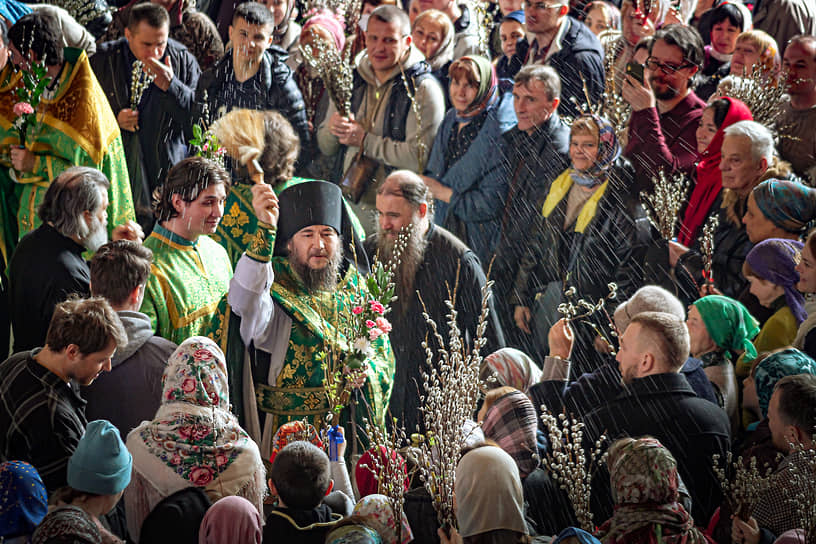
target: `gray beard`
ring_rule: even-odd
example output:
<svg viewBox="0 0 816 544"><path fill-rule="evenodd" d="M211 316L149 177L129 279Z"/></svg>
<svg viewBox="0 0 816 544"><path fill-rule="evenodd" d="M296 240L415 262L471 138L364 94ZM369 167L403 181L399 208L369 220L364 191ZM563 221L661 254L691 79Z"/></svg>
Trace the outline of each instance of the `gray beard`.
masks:
<svg viewBox="0 0 816 544"><path fill-rule="evenodd" d="M332 255L328 264L324 268L318 269L312 269L306 263L290 257L290 264L294 273L303 283L307 290L310 294L321 291L326 292L335 290L338 282L338 276L342 260L342 250L338 250L336 254Z"/></svg>
<svg viewBox="0 0 816 544"><path fill-rule="evenodd" d="M92 253L96 252L100 247L108 242L107 225L93 216L91 217L91 225L89 225L90 232L82 239L82 244L86 249Z"/></svg>
<svg viewBox="0 0 816 544"><path fill-rule="evenodd" d="M424 260L424 256L427 245L427 239L417 226L412 224L406 246L403 250L393 278L395 285L395 294L401 302L400 307L403 314L407 311L413 296L416 273ZM380 262L387 264L394 256L396 242L388 238L385 232L378 230L377 245L377 252Z"/></svg>

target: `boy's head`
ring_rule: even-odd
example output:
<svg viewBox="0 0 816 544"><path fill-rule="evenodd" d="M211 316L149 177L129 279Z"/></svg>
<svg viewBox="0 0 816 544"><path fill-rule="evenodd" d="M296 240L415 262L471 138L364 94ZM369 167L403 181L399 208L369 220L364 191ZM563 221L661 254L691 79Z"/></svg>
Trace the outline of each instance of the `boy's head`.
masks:
<svg viewBox="0 0 816 544"><path fill-rule="evenodd" d="M315 508L326 494L331 490L332 482L330 474L330 463L326 453L309 442L297 441L287 445L276 456L270 472L270 476L272 491L277 494L283 505L288 508L298 510L307 510Z"/></svg>
<svg viewBox="0 0 816 544"><path fill-rule="evenodd" d="M502 20L500 26L500 34L502 53L509 58L515 54L517 42L521 39L525 37L525 28L523 23L517 18L510 16L505 16ZM523 11L520 16L523 18Z"/></svg>

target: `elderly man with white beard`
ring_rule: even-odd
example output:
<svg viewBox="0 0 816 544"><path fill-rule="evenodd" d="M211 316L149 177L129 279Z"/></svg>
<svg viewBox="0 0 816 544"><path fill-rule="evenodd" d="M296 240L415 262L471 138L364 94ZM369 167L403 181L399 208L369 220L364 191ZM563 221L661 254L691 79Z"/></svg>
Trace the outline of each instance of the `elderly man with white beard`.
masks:
<svg viewBox="0 0 816 544"><path fill-rule="evenodd" d="M9 310L14 338L14 352L29 350L43 345L54 308L58 304L73 294L90 297L90 274L88 265L83 256L84 251L94 252L108 241L107 225L108 190L110 182L101 171L87 167L72 167L60 174L48 188L38 212L42 225L22 238L10 260L9 271ZM130 221L113 229L112 240L127 239L140 241L144 234L137 223Z"/></svg>
<svg viewBox="0 0 816 544"><path fill-rule="evenodd" d="M396 361L393 391L390 402L391 416L401 419L408 434L422 429L419 407L420 387L426 356L422 343L427 337L433 350L436 346L421 312L425 311L436 322L443 337L448 338L448 309L446 302L455 290L455 308L458 313L457 322L468 348L472 348L481 309L482 289L487 281L480 260L467 246L447 230L433 224L431 205L433 198L420 177L408 170L399 170L390 174L377 190L376 203L378 218L378 233L366 239L365 247L370 258L378 252L381 260L386 261L392 253L401 232L406 243L394 280L397 298L388 317L393 327L389 334ZM486 333L487 344L481 351L484 356L504 346L504 338L491 298Z"/></svg>

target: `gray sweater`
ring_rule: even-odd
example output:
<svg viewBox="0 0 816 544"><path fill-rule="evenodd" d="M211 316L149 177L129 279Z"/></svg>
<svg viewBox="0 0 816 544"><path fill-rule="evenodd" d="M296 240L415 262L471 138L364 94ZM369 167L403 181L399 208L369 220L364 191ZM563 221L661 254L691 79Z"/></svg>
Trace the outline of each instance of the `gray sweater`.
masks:
<svg viewBox="0 0 816 544"><path fill-rule="evenodd" d="M89 422L96 419L106 419L118 428L123 440L131 430L146 420L152 420L160 404L162 389L161 379L168 360L177 347L173 342L154 335L148 316L139 312L131 311L118 312L128 337L128 345L117 350L112 360L110 372L101 374L91 385L82 389L82 395L87 402L86 413Z"/></svg>

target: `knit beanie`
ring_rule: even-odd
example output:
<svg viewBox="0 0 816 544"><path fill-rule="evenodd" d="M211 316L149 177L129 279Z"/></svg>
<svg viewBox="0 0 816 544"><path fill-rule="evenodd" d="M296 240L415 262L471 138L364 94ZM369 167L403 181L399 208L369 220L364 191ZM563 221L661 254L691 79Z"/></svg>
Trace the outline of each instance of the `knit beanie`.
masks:
<svg viewBox="0 0 816 544"><path fill-rule="evenodd" d="M664 288L654 285L647 285L640 288L627 300L619 304L614 313L615 324L622 334L635 315L648 311L656 311L668 313L677 316L680 320L685 319L685 309L680 301L674 295Z"/></svg>
<svg viewBox="0 0 816 544"><path fill-rule="evenodd" d="M117 429L107 420L97 420L89 423L83 436L68 463L67 474L68 484L76 490L99 495L114 495L124 490L131 480L132 457L122 440Z"/></svg>

